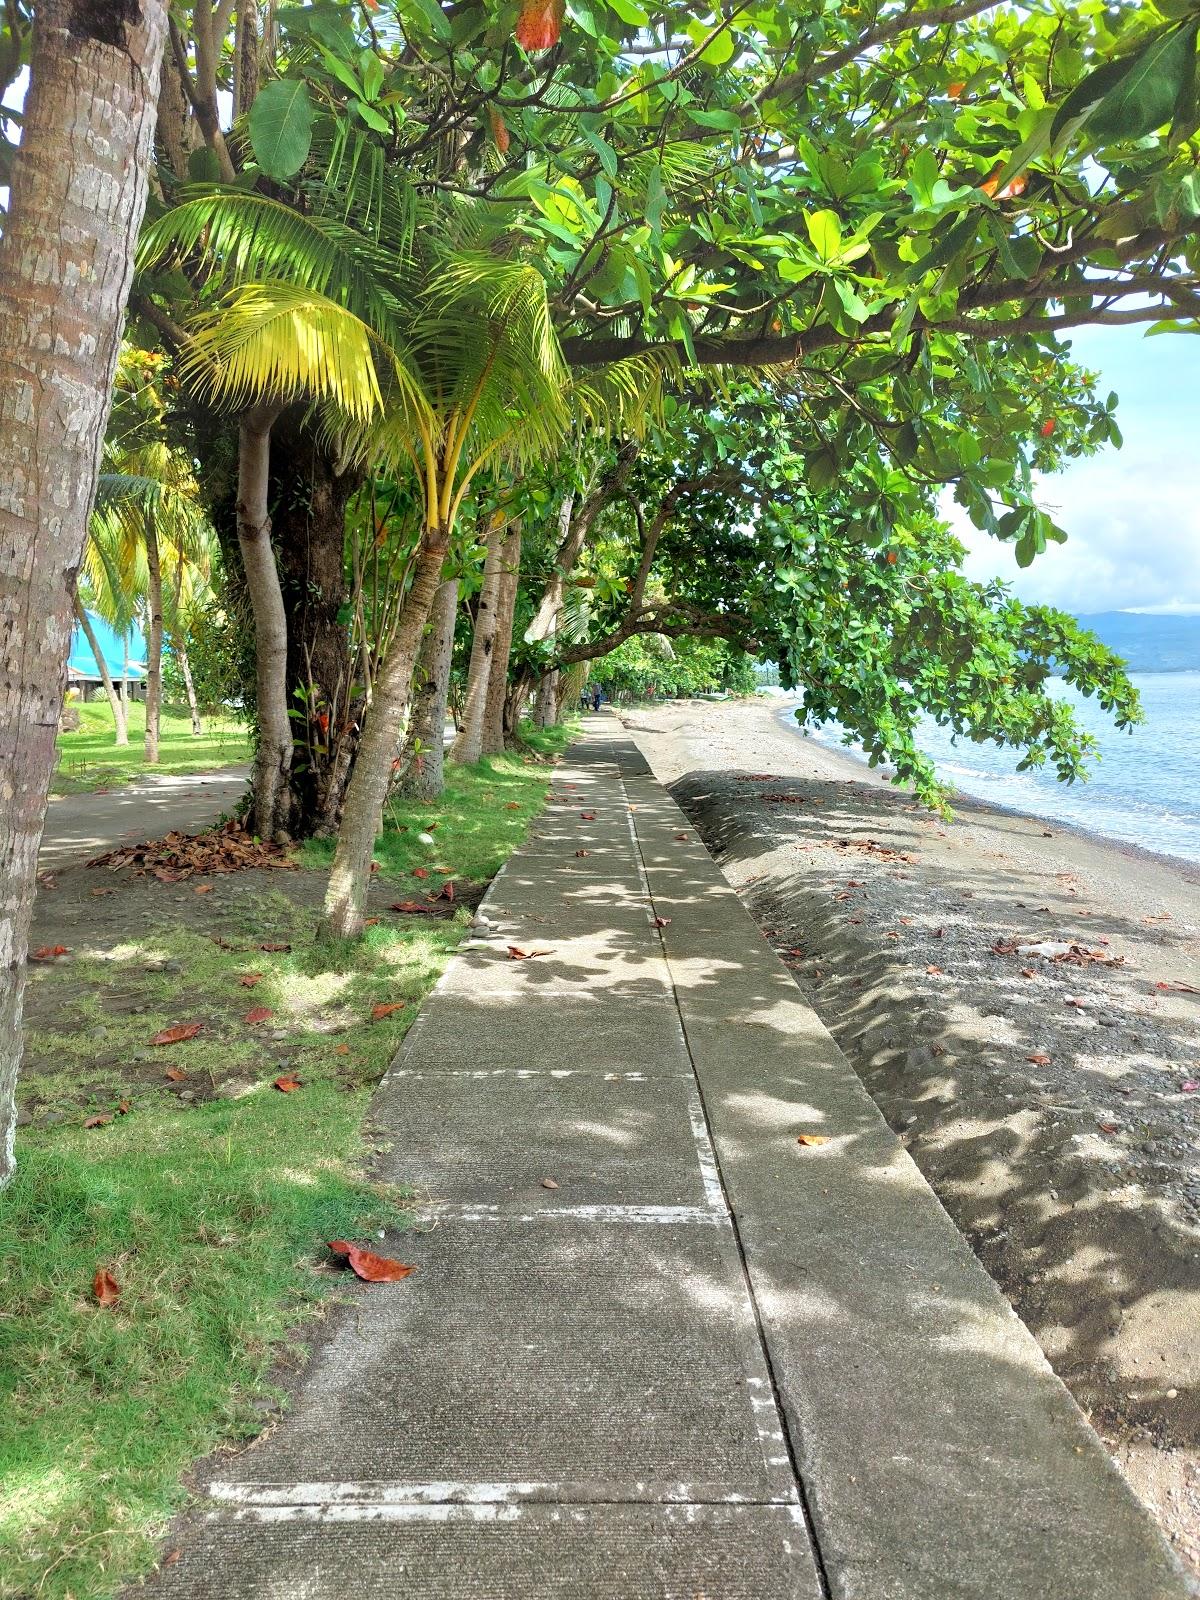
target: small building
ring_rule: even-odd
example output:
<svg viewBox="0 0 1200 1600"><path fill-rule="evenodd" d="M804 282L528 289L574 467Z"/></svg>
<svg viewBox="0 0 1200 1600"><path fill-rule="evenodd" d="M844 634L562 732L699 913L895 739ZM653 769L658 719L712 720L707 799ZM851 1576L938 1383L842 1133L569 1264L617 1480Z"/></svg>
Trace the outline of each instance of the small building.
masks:
<svg viewBox="0 0 1200 1600"><path fill-rule="evenodd" d="M135 626L123 637L96 613L88 611L88 620L115 686L127 699L144 698L147 653L144 637ZM67 664L67 688L85 702L104 697L103 683L96 657L81 625L76 623Z"/></svg>

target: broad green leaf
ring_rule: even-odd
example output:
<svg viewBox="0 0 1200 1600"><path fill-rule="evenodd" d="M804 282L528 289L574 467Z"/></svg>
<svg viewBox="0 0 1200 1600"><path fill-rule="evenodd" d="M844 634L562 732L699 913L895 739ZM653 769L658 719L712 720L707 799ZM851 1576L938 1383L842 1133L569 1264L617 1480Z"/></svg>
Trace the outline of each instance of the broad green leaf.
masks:
<svg viewBox="0 0 1200 1600"><path fill-rule="evenodd" d="M837 258L841 249L842 238L840 221L836 213L829 209L806 213L804 219L810 240L817 255L822 262L828 264Z"/></svg>
<svg viewBox="0 0 1200 1600"><path fill-rule="evenodd" d="M255 100L249 116L249 133L255 156L263 172L276 180L286 180L299 171L307 158L311 146L313 111L306 84L297 78L270 82L261 89Z"/></svg>
<svg viewBox="0 0 1200 1600"><path fill-rule="evenodd" d="M1052 142L1085 128L1093 139L1137 139L1172 121L1175 109L1195 68L1197 30L1200 24L1194 21L1159 32L1133 54L1105 62L1086 77L1066 98L1055 115L1051 132Z"/></svg>
<svg viewBox="0 0 1200 1600"><path fill-rule="evenodd" d="M632 0L606 0L607 8L615 13L622 21L631 26L638 27L646 25L649 19L647 13Z"/></svg>

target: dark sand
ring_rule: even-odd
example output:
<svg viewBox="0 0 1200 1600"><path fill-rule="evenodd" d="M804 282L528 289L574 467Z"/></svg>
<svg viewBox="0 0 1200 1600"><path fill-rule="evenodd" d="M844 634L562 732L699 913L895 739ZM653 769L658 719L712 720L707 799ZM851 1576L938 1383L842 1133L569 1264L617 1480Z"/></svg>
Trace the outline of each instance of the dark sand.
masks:
<svg viewBox="0 0 1200 1600"><path fill-rule="evenodd" d="M852 759L780 725L778 702L677 703L625 713L626 725L680 802L967 1238L1038 1340L1183 1558L1200 1573L1200 1090L1183 1088L1200 1080L1200 991L1200 973L1200 869L966 800L952 822L942 823ZM1048 952L994 952L993 945L1049 942ZM1054 946L1074 945L1103 958L1054 958Z"/></svg>

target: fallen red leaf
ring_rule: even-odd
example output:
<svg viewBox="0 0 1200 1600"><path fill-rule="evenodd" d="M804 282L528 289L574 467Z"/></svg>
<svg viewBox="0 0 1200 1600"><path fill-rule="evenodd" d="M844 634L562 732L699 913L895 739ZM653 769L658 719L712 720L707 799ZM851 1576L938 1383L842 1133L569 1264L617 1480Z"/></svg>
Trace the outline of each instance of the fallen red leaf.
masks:
<svg viewBox="0 0 1200 1600"><path fill-rule="evenodd" d="M1114 1134L1120 1132L1120 1125L1112 1122L1103 1122L1098 1124L1099 1130L1107 1134Z"/></svg>
<svg viewBox="0 0 1200 1600"><path fill-rule="evenodd" d="M242 976L239 981L242 987L253 988L264 978L262 973L255 972L248 974Z"/></svg>
<svg viewBox="0 0 1200 1600"><path fill-rule="evenodd" d="M830 1136L817 1134L802 1133L798 1136L796 1141L798 1145L805 1147L821 1146L829 1142Z"/></svg>
<svg viewBox="0 0 1200 1600"><path fill-rule="evenodd" d="M1041 1052L1037 1052L1028 1055L1025 1059L1034 1064L1041 1066L1045 1066L1050 1064L1051 1058L1048 1054Z"/></svg>
<svg viewBox="0 0 1200 1600"><path fill-rule="evenodd" d="M580 816L582 820L595 820L596 814L587 812L581 812Z"/></svg>
<svg viewBox="0 0 1200 1600"><path fill-rule="evenodd" d="M1156 991L1171 992L1200 993L1199 989L1185 982L1167 981L1156 981L1153 986Z"/></svg>
<svg viewBox="0 0 1200 1600"><path fill-rule="evenodd" d="M447 900L453 902L455 898L455 886L453 880L447 880L442 887L441 894Z"/></svg>
<svg viewBox="0 0 1200 1600"><path fill-rule="evenodd" d="M173 1082L181 1082L187 1080L188 1076L186 1071L177 1067L170 1067L164 1073L164 1077Z"/></svg>
<svg viewBox="0 0 1200 1600"><path fill-rule="evenodd" d="M193 885L193 892L196 894L207 894L212 892L213 885L209 884Z"/></svg>
<svg viewBox="0 0 1200 1600"><path fill-rule="evenodd" d="M274 1080L273 1086L278 1090L285 1093L289 1093L302 1087L302 1081L289 1075L283 1075Z"/></svg>
<svg viewBox="0 0 1200 1600"><path fill-rule="evenodd" d="M92 1286L93 1295L98 1305L108 1307L115 1305L120 1298L121 1288L116 1278L109 1269L101 1267L94 1274Z"/></svg>
<svg viewBox="0 0 1200 1600"><path fill-rule="evenodd" d="M1031 969L1025 968L1027 969L1022 969L1020 974L1023 978L1032 979L1036 976L1035 972Z"/></svg>
<svg viewBox="0 0 1200 1600"><path fill-rule="evenodd" d="M674 836L677 841L688 842L689 838L689 835L685 833L678 833Z"/></svg>
<svg viewBox="0 0 1200 1600"><path fill-rule="evenodd" d="M551 950L543 950L525 951L518 946L507 945L508 956L510 960L525 960L551 954Z"/></svg>
<svg viewBox="0 0 1200 1600"><path fill-rule="evenodd" d="M269 942L260 944L260 950L270 953L285 953L291 951L291 944L286 942L278 943L271 943Z"/></svg>
<svg viewBox="0 0 1200 1600"><path fill-rule="evenodd" d="M934 975L943 975L943 969L935 964L928 964L926 969L927 974Z"/></svg>
<svg viewBox="0 0 1200 1600"><path fill-rule="evenodd" d="M1196 1092L1200 1087L1200 1082L1193 1080L1186 1080L1181 1085L1181 1092L1190 1094Z"/></svg>
<svg viewBox="0 0 1200 1600"><path fill-rule="evenodd" d="M32 953L30 959L37 961L47 961L55 959L69 953L68 947L60 945L43 946Z"/></svg>
<svg viewBox="0 0 1200 1600"><path fill-rule="evenodd" d="M350 1049L349 1045L343 1043L336 1046L335 1049L335 1053L342 1055L347 1055L350 1053Z"/></svg>
<svg viewBox="0 0 1200 1600"><path fill-rule="evenodd" d="M427 914L431 911L429 905L411 900L392 904L389 908L390 910L407 914Z"/></svg>
<svg viewBox="0 0 1200 1600"><path fill-rule="evenodd" d="M672 919L668 917L655 916L654 921L655 927L660 929L670 924Z"/></svg>
<svg viewBox="0 0 1200 1600"><path fill-rule="evenodd" d="M273 1011L269 1008L263 1006L259 1006L251 1009L246 1015L244 1020L248 1024L256 1024L264 1021L273 1016Z"/></svg>
<svg viewBox="0 0 1200 1600"><path fill-rule="evenodd" d="M427 879L429 876L429 870L423 867L418 867L412 870L412 875L419 879Z"/></svg>
<svg viewBox="0 0 1200 1600"><path fill-rule="evenodd" d="M112 1115L98 1114L85 1119L83 1124L84 1128L89 1129L101 1127L110 1124L113 1120Z"/></svg>
<svg viewBox="0 0 1200 1600"><path fill-rule="evenodd" d="M201 1030L202 1024L198 1022L176 1025L160 1031L150 1041L153 1046L171 1045L193 1039Z"/></svg>
<svg viewBox="0 0 1200 1600"><path fill-rule="evenodd" d="M389 1003L375 1003L372 1007L371 1015L374 1020L382 1019L395 1012L404 1010L406 1005L405 1001Z"/></svg>
<svg viewBox="0 0 1200 1600"><path fill-rule="evenodd" d="M128 1099L124 1099L119 1102L117 1109L117 1114L121 1116L128 1115L131 1109L131 1103Z"/></svg>
<svg viewBox="0 0 1200 1600"><path fill-rule="evenodd" d="M360 1279L369 1282L400 1281L416 1269L412 1266L404 1264L392 1258L384 1257L342 1240L328 1242L328 1248L336 1254L346 1257L351 1268Z"/></svg>

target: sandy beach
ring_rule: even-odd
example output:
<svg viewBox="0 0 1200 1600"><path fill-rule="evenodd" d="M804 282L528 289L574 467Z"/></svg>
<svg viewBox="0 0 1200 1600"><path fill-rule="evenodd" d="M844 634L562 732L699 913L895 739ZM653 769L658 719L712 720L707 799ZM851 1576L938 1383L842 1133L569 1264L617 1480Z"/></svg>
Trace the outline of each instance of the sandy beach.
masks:
<svg viewBox="0 0 1200 1600"><path fill-rule="evenodd" d="M625 724L681 805L982 1260L1034 1334L1185 1561L1200 1568L1200 868L966 800L945 822L854 760L782 725L779 701L685 702L624 712Z"/></svg>

